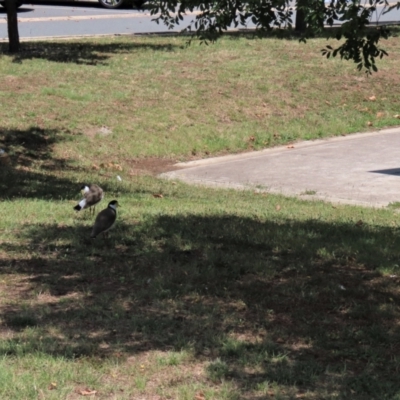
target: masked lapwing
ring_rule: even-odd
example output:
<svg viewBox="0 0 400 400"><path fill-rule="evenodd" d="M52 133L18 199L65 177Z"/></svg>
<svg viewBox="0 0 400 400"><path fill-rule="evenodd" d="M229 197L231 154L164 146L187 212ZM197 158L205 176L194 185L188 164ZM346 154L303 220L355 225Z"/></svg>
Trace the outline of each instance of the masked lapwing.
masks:
<svg viewBox="0 0 400 400"><path fill-rule="evenodd" d="M84 198L73 208L78 211L89 208L90 210L93 206L93 215L95 211L95 205L99 203L104 197L104 193L102 189L97 185L93 184L87 185L89 184L85 184L80 188Z"/></svg>
<svg viewBox="0 0 400 400"><path fill-rule="evenodd" d="M108 207L100 212L97 216L91 233L91 238L96 238L101 232L104 237L107 232L112 228L116 220L117 214L118 201L114 200L108 203Z"/></svg>

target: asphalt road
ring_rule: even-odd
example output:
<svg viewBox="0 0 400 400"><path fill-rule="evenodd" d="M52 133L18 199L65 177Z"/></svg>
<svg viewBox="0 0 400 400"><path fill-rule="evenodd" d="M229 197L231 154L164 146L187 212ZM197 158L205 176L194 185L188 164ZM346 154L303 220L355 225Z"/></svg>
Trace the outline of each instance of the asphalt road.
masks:
<svg viewBox="0 0 400 400"><path fill-rule="evenodd" d="M87 36L125 34L160 33L169 31L166 26L150 21L154 18L149 13L128 8L114 10L110 10L103 8L96 2L80 2L78 3L69 2L47 3L24 4L18 11L19 31L21 39L32 39L54 37ZM7 33L6 14L3 8L0 7L0 40L7 40ZM188 15L184 22L188 24L193 19L194 15ZM183 30L184 24L175 31Z"/></svg>
<svg viewBox="0 0 400 400"><path fill-rule="evenodd" d="M101 7L98 2L93 0L89 2L67 2L63 1L26 3L18 10L20 39L33 39L55 37L110 35L154 33L170 32L165 25L155 23L149 13L128 8L115 10L109 10ZM7 24L5 10L0 6L0 41L7 41ZM400 9L380 17L380 23L391 23L400 21ZM194 14L189 14L174 31L179 31L189 25L191 21L195 18ZM252 28L251 24L247 27Z"/></svg>

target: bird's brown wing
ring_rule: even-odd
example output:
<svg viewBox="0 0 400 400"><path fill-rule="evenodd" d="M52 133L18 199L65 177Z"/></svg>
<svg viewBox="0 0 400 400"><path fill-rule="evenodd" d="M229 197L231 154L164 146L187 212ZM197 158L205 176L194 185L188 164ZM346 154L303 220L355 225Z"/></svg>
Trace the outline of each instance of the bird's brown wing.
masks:
<svg viewBox="0 0 400 400"><path fill-rule="evenodd" d="M95 193L98 197L102 197L103 195L103 189L98 186L99 185L92 184L91 186L90 184L89 190L90 188L90 192Z"/></svg>
<svg viewBox="0 0 400 400"><path fill-rule="evenodd" d="M89 207L96 204L101 201L103 193L103 190L99 187L98 186L92 187L91 185L90 191L86 193L85 194L86 203L86 207Z"/></svg>

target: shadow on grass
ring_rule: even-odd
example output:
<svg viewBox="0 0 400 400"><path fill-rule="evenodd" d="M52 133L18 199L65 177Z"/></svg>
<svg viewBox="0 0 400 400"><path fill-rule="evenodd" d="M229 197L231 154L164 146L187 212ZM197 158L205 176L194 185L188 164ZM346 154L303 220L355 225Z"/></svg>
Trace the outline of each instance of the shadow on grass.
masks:
<svg viewBox="0 0 400 400"><path fill-rule="evenodd" d="M69 63L88 65L97 65L106 64L112 54L121 54L130 53L141 50L162 51L171 51L179 47L170 43L163 44L155 43L130 43L126 42L122 43L118 42L112 43L99 43L95 41L87 41L83 42L76 41L72 42L26 42L21 44L21 51L17 54L9 55L15 62L19 63L26 60L41 59L54 62ZM0 53L7 55L8 50L7 43L0 44Z"/></svg>
<svg viewBox="0 0 400 400"><path fill-rule="evenodd" d="M0 130L0 148L4 149L8 156L8 162L1 165L0 188L0 198L9 199L21 197L26 198L40 198L47 199L64 197L79 192L79 188L67 179L46 173L46 169L53 170L58 170L77 169L67 160L53 158L52 152L52 148L57 142L68 139L69 132L60 132L55 130L43 129L36 127L32 127L26 130ZM41 168L37 168L37 163L41 163Z"/></svg>
<svg viewBox="0 0 400 400"><path fill-rule="evenodd" d="M276 385L292 390L308 391L318 398L391 399L400 394L400 382L397 378L400 361L399 301L398 278L383 276L379 269L395 269L399 255L400 239L397 230L384 227L357 226L353 224L286 220L260 221L229 215L224 217L178 216L149 216L139 225L131 225L120 219L109 240L89 241L90 226L65 227L30 225L23 228L18 240L3 245L1 274L22 275L26 284L18 293L18 306L15 302L3 313L7 326L21 335L1 343L0 354L26 354L40 352L67 357L113 357L119 354L129 355L149 350L191 350L199 361L209 361L208 374L213 381L233 380L242 393L259 392L263 386Z"/></svg>
<svg viewBox="0 0 400 400"><path fill-rule="evenodd" d="M80 199L80 187L84 182L73 182L66 177L68 172L85 172L84 168L76 164L73 160L53 157L53 147L57 142L73 140L73 134L68 131L61 131L49 129L43 129L36 127L32 127L26 130L12 130L0 129L0 149L4 149L8 156L8 162L3 161L0 165L0 199L30 198L43 199ZM102 188L107 192L115 189L113 185L101 182ZM120 185L119 191L124 190Z"/></svg>
<svg viewBox="0 0 400 400"><path fill-rule="evenodd" d="M131 43L127 42L121 43L117 41L114 43L99 43L95 41L87 41L83 42L76 41L72 42L27 42L21 43L21 51L17 54L9 55L13 58L13 62L20 63L26 60L41 59L53 62L81 64L84 65L106 65L111 55L130 53L143 50L158 51L173 51L178 48L181 49L183 45L176 45L169 43L164 44L147 42L137 43L139 42ZM302 35L292 29L284 29L268 31L255 31L251 29L243 29L237 32L226 32L222 35L233 40L245 37L247 40L265 39L269 38L287 40L298 40ZM151 34L152 37L177 36L184 36L190 39L193 34L181 33L167 33ZM331 28L320 35L316 35L315 38L325 38L332 37L338 32L338 28ZM0 43L0 54L8 55L8 45L7 43ZM394 34L398 34L399 28L391 28ZM196 45L196 41L191 45ZM182 25L182 29L186 28Z"/></svg>

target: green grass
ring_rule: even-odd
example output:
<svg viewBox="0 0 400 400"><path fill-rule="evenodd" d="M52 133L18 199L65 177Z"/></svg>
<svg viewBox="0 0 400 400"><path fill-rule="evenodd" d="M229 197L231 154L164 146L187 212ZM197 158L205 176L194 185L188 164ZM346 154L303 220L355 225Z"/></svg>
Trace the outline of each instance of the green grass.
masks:
<svg viewBox="0 0 400 400"><path fill-rule="evenodd" d="M189 398L186 392L213 390L209 398L245 398L268 389L285 399L303 392L310 398L346 398L351 392L354 398L393 398L398 391L396 372L398 362L396 347L400 337L397 329L399 292L397 279L399 251L398 225L391 211L329 205L255 193L193 188L178 183L174 185L149 177L141 177L133 184L122 184L120 191L111 189L109 196L119 198L122 205L118 223L108 242L88 240L92 220L87 216L75 216L71 211L73 202L17 199L2 202L2 267L1 284L4 326L7 331L0 352L18 365L11 371L26 371L30 378L19 383L28 391L33 371L19 363L26 358L43 357L69 369L84 367L91 378L49 378L45 385L42 377L36 377L43 391L55 379L59 390L71 390L83 383L107 399L118 389L130 391L134 397L144 393L174 398ZM101 371L116 361L116 379ZM6 385L1 398L13 398ZM163 192L163 199L154 198L151 192ZM127 364L142 374L133 375ZM111 390L103 380L113 381ZM196 385L187 383L196 377Z"/></svg>
<svg viewBox="0 0 400 400"><path fill-rule="evenodd" d="M398 125L399 101L395 88L399 83L397 37L384 44L391 56L379 62L380 72L371 77L355 72L355 65L337 60L326 60L320 56L318 50L327 44L325 40L316 39L302 45L295 39L284 40L273 38L259 39L249 36L227 38L207 47L195 45L186 48L186 38L164 37L104 39L97 41L23 44L25 51L15 60L4 56L0 59L2 119L3 129L19 129L23 131L35 127L56 132L60 139L60 130L76 135L74 140L63 145L62 158L72 158L77 148L82 152L91 148L92 156L107 161L128 159L132 157L153 156L184 159L219 153L259 149L302 139L306 140L349 133L374 128ZM104 124L112 130L111 141L99 135L98 130ZM78 164L88 164L83 157Z"/></svg>
<svg viewBox="0 0 400 400"><path fill-rule="evenodd" d="M10 164L0 166L0 399L75 399L94 389L99 399L177 399L181 400L296 399L400 399L400 386L397 378L400 365L399 297L400 243L397 204L380 210L303 200L256 192L193 187L157 178L154 173L170 168L173 161L261 148L290 142L363 130L371 120L375 127L396 124L399 104L397 93L399 56L397 38L388 42L391 57L381 64L381 72L368 78L355 72L352 65L320 58L316 49L324 47L324 40L313 40L302 46L295 40L227 38L212 46L184 48L185 38L148 37L75 42L29 44L18 59L1 56L0 97L2 115L0 145L10 156ZM106 202L116 197L121 205L117 223L108 240L88 239L93 220L88 213L73 213L82 182L95 182L106 190ZM98 132L103 125L113 132Z"/></svg>
<svg viewBox="0 0 400 400"><path fill-rule="evenodd" d="M302 193L300 194L302 195L315 195L317 192L314 190L306 190Z"/></svg>

